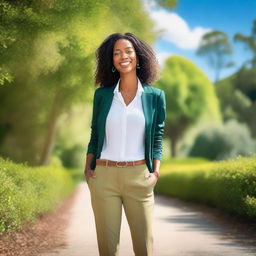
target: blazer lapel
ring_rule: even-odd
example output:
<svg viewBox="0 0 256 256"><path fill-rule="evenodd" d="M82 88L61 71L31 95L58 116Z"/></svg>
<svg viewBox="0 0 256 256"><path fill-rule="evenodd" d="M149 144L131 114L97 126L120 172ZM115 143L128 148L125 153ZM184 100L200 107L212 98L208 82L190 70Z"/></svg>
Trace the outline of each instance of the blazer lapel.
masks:
<svg viewBox="0 0 256 256"><path fill-rule="evenodd" d="M99 144L101 150L104 142L105 133L106 119L110 109L113 99L114 93L113 93L115 86L111 86L113 87L108 88L103 98L103 102L101 104L101 109L99 117L99 128L98 126L99 132Z"/></svg>
<svg viewBox="0 0 256 256"><path fill-rule="evenodd" d="M147 90L149 87L142 84L144 90L141 96L142 104L145 120L145 131L146 139L149 138L149 135L151 127L153 114L153 98L151 92Z"/></svg>
<svg viewBox="0 0 256 256"><path fill-rule="evenodd" d="M150 116L152 116L152 96L151 94L144 91L141 96L143 110L145 118L145 119L146 126L147 128L150 123Z"/></svg>

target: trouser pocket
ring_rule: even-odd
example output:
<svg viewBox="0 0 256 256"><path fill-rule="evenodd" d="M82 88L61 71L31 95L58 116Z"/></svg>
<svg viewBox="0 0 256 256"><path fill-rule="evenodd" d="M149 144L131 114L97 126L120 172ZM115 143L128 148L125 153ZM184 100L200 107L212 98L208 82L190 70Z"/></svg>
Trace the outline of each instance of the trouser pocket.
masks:
<svg viewBox="0 0 256 256"><path fill-rule="evenodd" d="M125 190L131 193L137 193L141 195L141 197L146 196L153 193L155 182L156 177L150 173L148 169L146 164L141 164L143 165L139 165L132 167L128 168L123 172L124 174L124 184Z"/></svg>

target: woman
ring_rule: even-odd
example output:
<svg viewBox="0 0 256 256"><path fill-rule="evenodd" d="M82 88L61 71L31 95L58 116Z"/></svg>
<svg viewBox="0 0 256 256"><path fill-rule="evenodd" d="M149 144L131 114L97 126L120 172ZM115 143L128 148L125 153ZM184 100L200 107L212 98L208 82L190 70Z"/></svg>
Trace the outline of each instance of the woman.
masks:
<svg viewBox="0 0 256 256"><path fill-rule="evenodd" d="M159 176L160 161L162 157L162 140L166 113L165 92L150 85L156 78L158 70L158 63L151 47L132 33L120 34L116 33L107 37L97 50L97 67L95 75L96 84L101 84L95 91L93 103L93 109L90 141L88 145L85 172L86 179L91 195L91 201L95 219L99 252L101 256L107 256L118 255L122 207L123 205L130 229L133 243L133 249L136 256L153 255L152 215L154 200L153 190Z"/></svg>

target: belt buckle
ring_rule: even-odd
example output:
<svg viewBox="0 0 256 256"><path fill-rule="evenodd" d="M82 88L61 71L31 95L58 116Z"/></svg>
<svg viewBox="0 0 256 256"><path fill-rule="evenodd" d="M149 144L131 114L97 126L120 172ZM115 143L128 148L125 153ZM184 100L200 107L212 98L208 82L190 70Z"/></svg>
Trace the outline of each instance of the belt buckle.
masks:
<svg viewBox="0 0 256 256"><path fill-rule="evenodd" d="M119 165L118 166L118 162L125 162L123 161L117 161L116 164L117 167L122 167L120 168L125 167L127 167L128 163L129 162L125 161L126 163L127 164L123 166Z"/></svg>

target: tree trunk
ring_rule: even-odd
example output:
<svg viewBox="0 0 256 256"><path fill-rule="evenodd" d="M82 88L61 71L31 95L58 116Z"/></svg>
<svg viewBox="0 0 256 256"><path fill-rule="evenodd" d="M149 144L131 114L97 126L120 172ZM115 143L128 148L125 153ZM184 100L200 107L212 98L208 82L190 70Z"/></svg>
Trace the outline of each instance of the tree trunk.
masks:
<svg viewBox="0 0 256 256"><path fill-rule="evenodd" d="M58 109L59 111L58 102L58 97L57 92L56 92L52 106L51 110L48 124L46 134L45 140L43 145L42 152L40 160L40 165L47 165L49 164L50 156L52 152L54 144L54 140L56 133L58 120L59 114Z"/></svg>
<svg viewBox="0 0 256 256"><path fill-rule="evenodd" d="M174 159L177 155L178 143L178 138L172 137L171 142L171 154Z"/></svg>

